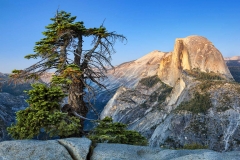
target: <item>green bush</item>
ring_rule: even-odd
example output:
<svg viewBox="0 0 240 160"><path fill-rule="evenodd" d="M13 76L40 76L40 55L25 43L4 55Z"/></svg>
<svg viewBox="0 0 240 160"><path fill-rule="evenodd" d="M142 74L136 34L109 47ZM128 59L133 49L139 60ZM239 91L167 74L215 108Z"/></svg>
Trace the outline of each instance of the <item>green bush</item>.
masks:
<svg viewBox="0 0 240 160"><path fill-rule="evenodd" d="M73 134L77 134L79 132L80 120L75 117L68 116L68 114L61 112L61 108L60 103L65 95L59 87L48 87L43 84L32 84L33 89L28 91L27 92L30 97L27 101L29 103L29 107L24 110L19 111L16 113L17 117L16 116L17 121L16 124L12 124L12 126L7 128L9 134L15 139L30 139L40 134L40 130L43 129L51 137L55 136L66 137Z"/></svg>
<svg viewBox="0 0 240 160"><path fill-rule="evenodd" d="M155 76L147 77L140 80L139 83L141 83L141 84L146 86L150 88L152 87L159 82L160 82L160 80L156 74Z"/></svg>
<svg viewBox="0 0 240 160"><path fill-rule="evenodd" d="M182 102L177 108L177 110L186 110L196 114L199 113L206 113L208 109L210 109L212 106L210 98L210 95L207 93L205 94L201 94L197 92L194 94L194 98L193 98L190 100L186 102Z"/></svg>
<svg viewBox="0 0 240 160"><path fill-rule="evenodd" d="M191 70L184 70L186 71L188 75L195 77L198 79L203 80L224 80L224 79L223 76L222 78L220 74L212 72L207 72L209 73L201 72L197 67L197 69L195 68Z"/></svg>
<svg viewBox="0 0 240 160"><path fill-rule="evenodd" d="M197 143L193 143L191 144L185 144L182 149L187 149L191 150L200 149L207 149L208 147L209 146L205 146Z"/></svg>
<svg viewBox="0 0 240 160"><path fill-rule="evenodd" d="M91 131L89 136L87 137L90 139L94 142L97 143L119 143L123 144L140 145L147 145L148 143L145 137L144 137L137 132L135 131L126 130L126 125L121 123L115 122L117 123L113 123L112 118L108 117L107 117L100 121L98 125L98 126Z"/></svg>

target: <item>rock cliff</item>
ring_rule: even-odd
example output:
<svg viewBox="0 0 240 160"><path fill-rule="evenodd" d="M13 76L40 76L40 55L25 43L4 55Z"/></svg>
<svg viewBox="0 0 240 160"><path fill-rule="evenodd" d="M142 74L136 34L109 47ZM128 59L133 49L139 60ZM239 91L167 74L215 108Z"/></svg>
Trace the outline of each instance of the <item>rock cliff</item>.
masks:
<svg viewBox="0 0 240 160"><path fill-rule="evenodd" d="M164 55L160 62L160 66L156 75L139 80L136 86L131 88L125 87L121 87L107 104L101 114L101 118L107 116L111 116L113 120L128 124L128 129L137 130L149 139L150 146L164 146L170 148L180 148L187 144L195 143L206 146L211 149L218 151L240 150L240 85L234 82L232 76L227 67L221 54L213 45L210 41L203 37L197 36L192 36L185 38L176 40L174 51Z"/></svg>

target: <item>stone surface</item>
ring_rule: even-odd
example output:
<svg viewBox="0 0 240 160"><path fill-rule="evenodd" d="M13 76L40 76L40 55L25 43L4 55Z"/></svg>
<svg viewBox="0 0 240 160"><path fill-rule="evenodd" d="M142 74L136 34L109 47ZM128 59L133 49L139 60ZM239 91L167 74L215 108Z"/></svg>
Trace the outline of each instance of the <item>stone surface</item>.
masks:
<svg viewBox="0 0 240 160"><path fill-rule="evenodd" d="M45 159L52 160L71 160L72 158L69 154L65 147L64 147L57 142L59 141L53 140L44 141L30 140L20 140L16 141L5 141L0 143L0 159L7 160L40 160L38 159L47 160Z"/></svg>
<svg viewBox="0 0 240 160"><path fill-rule="evenodd" d="M154 149L150 148L151 147L136 146L121 144L109 144L99 143L94 149L93 153L91 157L91 160L118 160L122 159L131 160L136 160L151 159L163 149L158 148Z"/></svg>
<svg viewBox="0 0 240 160"><path fill-rule="evenodd" d="M239 160L240 154L240 152L228 152L222 153L209 150L172 150L157 148L146 147L140 146L135 146L120 144L106 144L100 143L102 144L98 144L94 150L92 155L91 160L120 160L124 159L129 160L192 160Z"/></svg>
<svg viewBox="0 0 240 160"><path fill-rule="evenodd" d="M74 159L79 160L83 160L87 159L87 155L88 155L91 144L91 140L90 140L86 138L68 138L64 139L61 139L57 141L66 148L73 158Z"/></svg>
<svg viewBox="0 0 240 160"><path fill-rule="evenodd" d="M92 154L88 156L90 148L91 141L86 138L66 138L68 139L54 140L43 141L33 140L24 140L10 141L0 142L0 160L60 160L85 160L89 159L94 160L120 160L124 159L129 160L189 160L191 159L196 160L200 159L213 160L239 160L240 152L236 151L228 152L217 152L210 150L174 150L159 148L160 147L154 148L147 146L138 146L122 144L100 143L94 148Z"/></svg>

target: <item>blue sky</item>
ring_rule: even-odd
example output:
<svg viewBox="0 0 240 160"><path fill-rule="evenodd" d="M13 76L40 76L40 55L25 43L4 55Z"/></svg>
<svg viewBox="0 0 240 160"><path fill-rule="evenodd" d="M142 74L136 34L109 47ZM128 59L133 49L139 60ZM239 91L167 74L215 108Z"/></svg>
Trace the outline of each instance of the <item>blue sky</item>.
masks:
<svg viewBox="0 0 240 160"><path fill-rule="evenodd" d="M8 73L15 69L23 69L37 61L22 58L28 54L33 53L33 49L35 42L43 38L42 33L45 29L44 27L50 23L50 18L54 17L57 9L66 11L72 13L73 16L77 16L77 21L84 21L86 27L99 27L105 19L104 24L108 31L115 31L126 36L129 42L125 45L119 42L115 46L116 52L112 58L112 63L115 65L136 59L154 50L166 51L172 51L175 39L185 37L191 35L200 35L209 39L220 50L224 57L240 55L240 0L21 0L0 0L0 72Z"/></svg>

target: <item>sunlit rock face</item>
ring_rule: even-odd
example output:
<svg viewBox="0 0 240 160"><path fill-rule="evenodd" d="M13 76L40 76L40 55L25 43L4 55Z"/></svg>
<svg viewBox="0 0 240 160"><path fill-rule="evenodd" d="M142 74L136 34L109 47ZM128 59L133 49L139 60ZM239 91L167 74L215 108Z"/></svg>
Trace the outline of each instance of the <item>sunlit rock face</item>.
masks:
<svg viewBox="0 0 240 160"><path fill-rule="evenodd" d="M184 38L177 38L175 41L174 51L167 54L162 58L158 72L159 78L165 83L171 85L169 86L173 86L181 74L182 70L190 70L196 68L203 72L213 72L221 74L225 78L231 80L232 76L228 68L224 62L222 55L219 50L215 48L211 42L205 38L200 36L191 36Z"/></svg>
<svg viewBox="0 0 240 160"><path fill-rule="evenodd" d="M134 61L124 63L107 72L107 77L108 77L104 82L104 83L107 87L108 88L114 88L113 84L114 85L118 87L123 85L124 86L129 88L133 88L137 83L142 78L151 76L156 75L159 64L161 59L166 53L155 50L140 58Z"/></svg>

